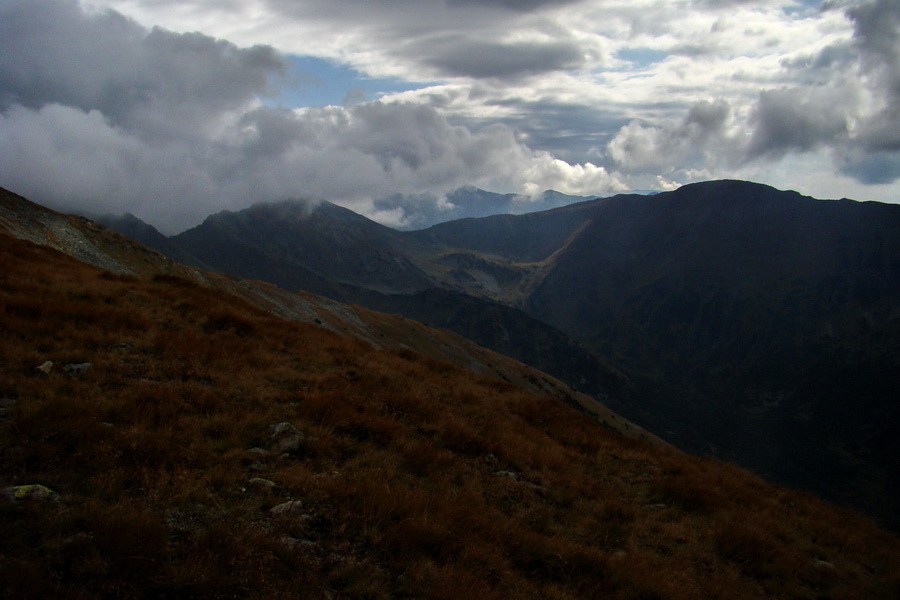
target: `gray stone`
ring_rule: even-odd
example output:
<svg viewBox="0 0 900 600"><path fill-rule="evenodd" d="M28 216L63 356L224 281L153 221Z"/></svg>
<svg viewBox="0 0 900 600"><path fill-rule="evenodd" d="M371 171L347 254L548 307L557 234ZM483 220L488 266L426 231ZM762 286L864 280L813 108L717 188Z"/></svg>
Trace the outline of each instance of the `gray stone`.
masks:
<svg viewBox="0 0 900 600"><path fill-rule="evenodd" d="M54 365L53 361L49 361L49 360L38 366L35 370L42 372L46 375L50 375L51 372Z"/></svg>
<svg viewBox="0 0 900 600"><path fill-rule="evenodd" d="M252 490L267 492L272 490L279 486L272 481L267 479L257 477L249 480L248 485Z"/></svg>
<svg viewBox="0 0 900 600"><path fill-rule="evenodd" d="M277 440L274 450L280 454L291 453L295 453L299 451L302 445L303 437L299 435L291 435Z"/></svg>
<svg viewBox="0 0 900 600"><path fill-rule="evenodd" d="M93 363L72 363L64 366L63 371L67 374L71 376L83 375L86 372L93 367Z"/></svg>
<svg viewBox="0 0 900 600"><path fill-rule="evenodd" d="M270 509L270 513L275 515L290 516L301 514L303 505L301 501L289 501L278 505Z"/></svg>
<svg viewBox="0 0 900 600"><path fill-rule="evenodd" d="M254 447L245 451L245 456L246 458L254 460L267 457L270 455L270 452L264 449L258 447Z"/></svg>
<svg viewBox="0 0 900 600"><path fill-rule="evenodd" d="M286 422L282 422L275 425L271 425L269 428L272 436L274 438L297 435L302 436L302 433L294 426L290 423Z"/></svg>
<svg viewBox="0 0 900 600"><path fill-rule="evenodd" d="M279 454L291 453L295 453L299 451L305 438L304 434L291 424L286 422L282 422L271 426L269 428L272 433L270 443L273 451Z"/></svg>

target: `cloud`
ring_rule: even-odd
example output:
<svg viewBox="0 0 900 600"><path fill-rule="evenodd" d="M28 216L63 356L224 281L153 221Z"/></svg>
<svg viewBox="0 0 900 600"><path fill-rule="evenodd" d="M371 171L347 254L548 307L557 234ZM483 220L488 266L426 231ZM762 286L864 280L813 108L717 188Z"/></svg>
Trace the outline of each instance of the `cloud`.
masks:
<svg viewBox="0 0 900 600"><path fill-rule="evenodd" d="M862 52L865 66L868 70L882 71L881 75L885 78L885 84L891 94L900 96L900 22L900 4L892 0L875 0L848 8L847 14L854 23L854 40Z"/></svg>
<svg viewBox="0 0 900 600"><path fill-rule="evenodd" d="M239 109L265 92L270 81L285 71L286 63L271 47L259 46L241 49L230 43L197 33L179 34L157 28L149 31L112 10L88 15L74 2L63 0L9 0L0 7L0 36L3 51L0 55L0 110L15 104L33 108L56 102L88 111L97 109L118 126L160 134L165 122L173 130L196 129L215 124L215 116L223 111Z"/></svg>
<svg viewBox="0 0 900 600"><path fill-rule="evenodd" d="M534 75L551 71L561 71L579 68L586 63L584 51L579 44L564 41L538 42L514 42L510 43L488 42L461 36L449 36L442 39L427 39L416 45L429 57L424 61L446 75L454 77L462 76L476 78L498 77L502 78Z"/></svg>
<svg viewBox="0 0 900 600"><path fill-rule="evenodd" d="M468 183L517 192L547 187L597 193L620 186L614 177L592 164L572 165L521 144L512 128L497 124L473 129L451 122L435 108L421 104L375 102L294 110L262 105L259 101L282 71L284 59L269 47L242 48L198 33L180 34L157 28L148 30L114 12L87 13L67 0L43 0L5 4L0 19L3 28L2 95L0 110L0 171L3 185L59 208L92 212L132 212L171 232L190 226L213 211L245 207L253 202L300 197L328 198L366 211L373 198L393 193L442 194Z"/></svg>
<svg viewBox="0 0 900 600"><path fill-rule="evenodd" d="M606 146L610 156L617 166L627 172L659 172L673 166L681 167L696 163L709 163L715 160L722 160L723 155L727 153L729 120L732 112L729 104L721 99L713 102L701 101L691 106L681 120L660 125L651 125L633 121L619 130L618 134ZM716 157L712 156L711 150L717 150Z"/></svg>
<svg viewBox="0 0 900 600"><path fill-rule="evenodd" d="M579 1L577 0L445 0L449 6L495 6L512 11L523 12L531 11L548 6L559 7Z"/></svg>
<svg viewBox="0 0 900 600"><path fill-rule="evenodd" d="M879 182L878 193L889 198L900 160L898 4L889 0L842 1L822 10L812 1L693 0L674 4L652 0L421 0L226 0L81 0L91 6L121 9L139 22L108 10L83 9L75 0L4 0L0 6L0 167L5 185L58 202L95 203L94 197L117 197L117 205L173 230L220 208L238 208L254 201L316 195L376 214L371 199L401 192L437 201L457 185L470 184L497 191L526 193L551 187L577 194L602 194L628 187L647 188L710 177L733 177L749 173L768 183L791 166L806 169L797 180ZM347 73L406 82L374 103L348 96L347 107L274 107L281 85L311 85L290 77L286 69L302 55L324 58ZM378 218L409 221L416 215L387 211ZM52 157L27 169L23 156L40 162L42 154ZM73 171L84 173L75 187Z"/></svg>
<svg viewBox="0 0 900 600"><path fill-rule="evenodd" d="M841 171L864 183L882 184L896 182L900 177L900 4L891 0L877 0L849 7L847 13L854 25L853 41L860 58L859 68L869 85L870 108L858 116L855 133L849 143L836 150L835 159Z"/></svg>
<svg viewBox="0 0 900 600"><path fill-rule="evenodd" d="M794 89L765 90L761 92L755 115L751 123L753 130L747 152L749 159L765 155L781 156L790 151L806 152L826 143L835 143L848 134L850 127L850 113L854 112L853 99L842 99L841 90L830 89L824 94L821 89Z"/></svg>

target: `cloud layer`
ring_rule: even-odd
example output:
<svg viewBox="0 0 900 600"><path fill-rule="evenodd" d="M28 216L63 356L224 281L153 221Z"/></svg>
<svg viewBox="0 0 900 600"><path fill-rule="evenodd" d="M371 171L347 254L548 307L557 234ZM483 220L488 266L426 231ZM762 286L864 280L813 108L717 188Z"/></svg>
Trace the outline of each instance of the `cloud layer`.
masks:
<svg viewBox="0 0 900 600"><path fill-rule="evenodd" d="M512 129L499 124L474 130L451 123L432 106L401 102L364 104L291 110L263 105L260 101L286 72L285 58L266 45L244 48L197 33L180 34L158 28L149 30L113 11L86 13L77 4L63 0L30 0L5 4L0 13L0 34L4 47L0 64L0 168L5 186L60 207L88 212L131 211L170 231L188 227L215 210L243 207L253 202L299 196L335 199L366 212L375 198L395 193L446 192L468 183L504 188L535 189L554 183L577 190L618 190L623 186L595 165L570 165L518 142Z"/></svg>
<svg viewBox="0 0 900 600"><path fill-rule="evenodd" d="M193 224L212 211L290 197L324 197L392 223L413 222L416 206L404 206L402 213L379 214L377 199L397 193L423 198L422 213L437 210L450 191L465 184L533 196L550 187L571 194L600 195L632 188L662 188L703 178L745 177L822 196L844 195L900 202L900 5L894 0L759 2L695 0L661 3L651 0L530 0L526 2L453 0L233 0L227 3L202 0L4 0L0 5L0 185L66 210L132 212L171 232ZM286 86L301 84L290 55L322 57L370 76L420 83L372 101L343 106L281 107L276 100Z"/></svg>

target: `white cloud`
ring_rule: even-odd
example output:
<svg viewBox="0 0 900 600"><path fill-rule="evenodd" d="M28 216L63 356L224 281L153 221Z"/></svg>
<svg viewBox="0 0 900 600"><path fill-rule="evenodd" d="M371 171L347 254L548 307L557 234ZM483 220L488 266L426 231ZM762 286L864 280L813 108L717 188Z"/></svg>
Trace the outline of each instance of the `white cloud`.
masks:
<svg viewBox="0 0 900 600"><path fill-rule="evenodd" d="M370 209L372 198L398 192L438 198L455 186L470 183L498 191L528 193L548 187L575 194L602 194L626 188L664 187L701 178L751 176L755 179L791 188L784 166L791 165L796 180L857 191L861 199L900 200L900 82L897 2L872 0L830 4L826 11L805 2L702 0L573 0L569 1L367 0L83 0L87 13L73 0L6 0L0 9L0 163L4 185L43 199L95 206L99 197L118 199L118 206L173 229L220 208L237 208L256 201L310 194ZM326 57L361 70L365 75L423 82L420 89L384 96L383 102L288 111L260 104L272 87L286 84L284 53Z"/></svg>

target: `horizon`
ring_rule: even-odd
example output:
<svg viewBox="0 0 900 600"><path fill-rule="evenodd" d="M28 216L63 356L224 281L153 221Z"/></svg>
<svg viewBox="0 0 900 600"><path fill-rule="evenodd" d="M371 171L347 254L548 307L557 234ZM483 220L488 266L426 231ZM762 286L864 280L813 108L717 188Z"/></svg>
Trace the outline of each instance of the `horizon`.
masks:
<svg viewBox="0 0 900 600"><path fill-rule="evenodd" d="M496 197L494 201L504 198L510 199L509 204L521 199L522 203L517 206L529 210L506 211L490 210L492 205L487 205L482 214L474 215L467 211L467 206L456 206L452 209L442 208L441 210L417 213L422 220L420 226L409 226L377 220L378 215L382 216L394 209L406 208L409 202L415 202L419 197L397 197L380 199L375 201L376 215L364 214L348 207L323 199L297 197L258 201L244 207L218 209L206 215L199 221L179 231L167 233L154 224L130 212L97 214L88 212L75 214L94 220L115 219L131 216L145 225L149 225L169 239L202 225L208 218L221 214L233 214L263 206L294 203L300 203L316 205L326 203L345 208L360 216L396 231L416 231L426 229L438 224L469 218L482 218L497 215L508 215L517 216L557 209L576 204L621 196L637 196L648 197L675 191L684 187L723 182L744 183L766 187L781 192L789 192L821 202L848 201L858 203L872 202L886 204L900 204L843 197L837 198L817 198L792 189L784 189L757 182L731 179L719 179L693 182L682 185L672 190L628 190L604 196L572 196L553 190L544 190L534 200L512 193L491 192L469 185L465 185L449 193L447 198L461 193L470 192L481 197L485 194ZM565 196L569 201L556 204L547 204L545 198L553 194Z"/></svg>

